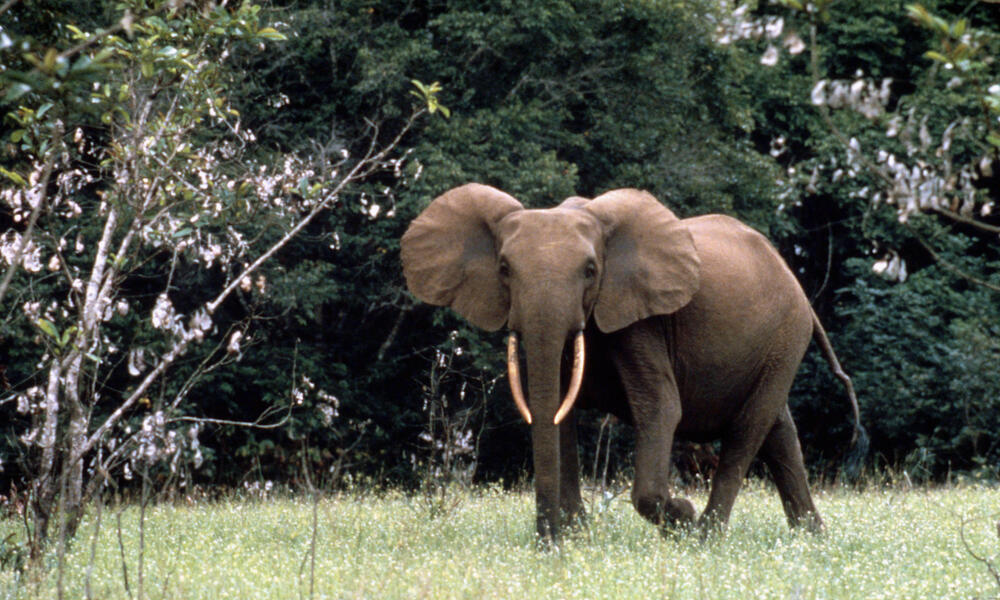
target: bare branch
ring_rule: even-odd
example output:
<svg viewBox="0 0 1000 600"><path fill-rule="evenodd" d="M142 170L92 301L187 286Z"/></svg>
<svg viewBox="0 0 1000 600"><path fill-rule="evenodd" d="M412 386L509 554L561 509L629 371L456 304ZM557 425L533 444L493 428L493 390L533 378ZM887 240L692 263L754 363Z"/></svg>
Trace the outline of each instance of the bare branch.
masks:
<svg viewBox="0 0 1000 600"><path fill-rule="evenodd" d="M321 212L330 206L348 184L374 171L375 165L397 147L403 137L410 129L418 117L424 113L427 109L422 109L413 113L398 135L386 146L378 152L374 151L374 141L377 136L372 137L373 141L364 159L358 161L347 175L342 178L330 192L311 209L309 213L294 226L278 241L259 257L241 273L233 279L217 297L205 306L207 310L211 315L231 293L239 286L242 279L256 270L282 248L313 220Z"/></svg>
<svg viewBox="0 0 1000 600"><path fill-rule="evenodd" d="M908 224L903 224L918 242L931 256L936 262L949 271L971 282L984 287L993 291L1000 292L1000 287L989 282L976 277L968 273L945 259L931 247L925 239Z"/></svg>
<svg viewBox="0 0 1000 600"><path fill-rule="evenodd" d="M266 411L254 421L242 421L201 417L182 416L170 419L166 422L187 422L220 425L225 425L243 427L257 429L275 429L283 426L289 421L294 404L294 402L289 405L285 415L282 419L274 423L262 423L272 412Z"/></svg>
<svg viewBox="0 0 1000 600"><path fill-rule="evenodd" d="M7 0L0 8L0 15L8 11L12 6L16 4L19 0Z"/></svg>
<svg viewBox="0 0 1000 600"><path fill-rule="evenodd" d="M186 351L190 338L184 337L177 341L175 346L165 355L161 359L154 369L150 371L129 397L88 437L86 442L79 449L75 449L70 458L74 462L82 459L85 454L94 448L104 436L140 398L144 396L149 387L159 378L174 361Z"/></svg>
<svg viewBox="0 0 1000 600"><path fill-rule="evenodd" d="M989 233L1000 234L1000 227L991 225L953 211L941 208L932 209L937 213L955 221L968 225Z"/></svg>

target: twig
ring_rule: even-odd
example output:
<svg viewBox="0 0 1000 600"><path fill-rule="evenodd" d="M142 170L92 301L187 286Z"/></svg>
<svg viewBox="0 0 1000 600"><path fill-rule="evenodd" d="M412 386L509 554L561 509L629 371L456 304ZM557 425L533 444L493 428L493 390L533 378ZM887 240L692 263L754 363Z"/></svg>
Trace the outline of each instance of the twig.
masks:
<svg viewBox="0 0 1000 600"><path fill-rule="evenodd" d="M96 519L94 532L92 538L84 585L85 591L85 598L89 600L93 599L91 584L92 577L96 556L97 543L101 527L103 510L103 503L98 492L96 504Z"/></svg>
<svg viewBox="0 0 1000 600"><path fill-rule="evenodd" d="M378 152L374 152L374 146L377 142L377 135L373 136L369 149L364 158L355 165L348 174L344 176L330 192L312 208L308 214L304 217L278 241L259 257L241 273L213 300L205 306L209 314L214 313L218 307L236 288L244 277L257 270L260 266L281 249L314 219L321 212L329 207L347 185L359 178L371 174L377 167L377 163L396 147L415 122L427 109L421 109L412 114L410 118L396 137L388 145Z"/></svg>
<svg viewBox="0 0 1000 600"><path fill-rule="evenodd" d="M388 336L381 345L377 353L377 360L379 361L383 360L385 354L394 341L407 314L412 310L413 306L411 303L401 308L393 325Z"/></svg>
<svg viewBox="0 0 1000 600"><path fill-rule="evenodd" d="M834 249L833 245L832 224L827 224L826 228L828 232L828 248L826 269L823 280L818 289L814 292L810 301L811 305L815 301L824 290L828 283L831 273L832 267L833 253Z"/></svg>
<svg viewBox="0 0 1000 600"><path fill-rule="evenodd" d="M974 219L953 211L941 208L932 208L936 213L963 224L969 225L989 233L1000 234L1000 226L994 226Z"/></svg>
<svg viewBox="0 0 1000 600"><path fill-rule="evenodd" d="M918 233L908 224L904 224L917 241L932 257L936 262L949 271L976 284L1000 293L1000 287L989 282L978 278L970 274L943 258L924 240L922 236Z"/></svg>
<svg viewBox="0 0 1000 600"><path fill-rule="evenodd" d="M117 528L117 538L118 540L123 577L124 588L130 599L133 597L129 584L128 571L122 535L121 514L124 509L120 508L116 514Z"/></svg>
<svg viewBox="0 0 1000 600"><path fill-rule="evenodd" d="M984 565L996 582L999 589L1000 587L1000 569L989 559L978 554L971 546L965 536L964 530L966 525L972 519L963 519L960 520L960 527L959 531L961 540L966 552L976 560Z"/></svg>
<svg viewBox="0 0 1000 600"><path fill-rule="evenodd" d="M314 596L316 543L318 532L318 490L313 484L307 459L308 453L308 446L304 440L302 447L301 458L303 473L307 485L312 497L312 514L311 533L309 550L306 556L304 556L299 570L299 577L301 578L302 572L305 567L306 560L309 560L309 572L308 597L312 600ZM301 588L299 592L301 598Z"/></svg>
<svg viewBox="0 0 1000 600"><path fill-rule="evenodd" d="M294 403L289 405L288 411L284 417L279 421L275 423L263 424L260 421L270 414L266 411L257 421L241 421L201 417L182 416L169 419L166 422L189 422L210 424L217 425L226 425L262 429L275 429L281 427L287 423L290 417Z"/></svg>
<svg viewBox="0 0 1000 600"><path fill-rule="evenodd" d="M1 15L11 8L15 4L20 0L7 0L0 8L0 15Z"/></svg>
<svg viewBox="0 0 1000 600"><path fill-rule="evenodd" d="M138 599L143 600L144 594L144 560L145 538L145 522L146 510L149 498L149 477L148 473L149 467L148 462L144 460L143 463L141 500L140 504L139 527L139 548L137 560L137 573Z"/></svg>

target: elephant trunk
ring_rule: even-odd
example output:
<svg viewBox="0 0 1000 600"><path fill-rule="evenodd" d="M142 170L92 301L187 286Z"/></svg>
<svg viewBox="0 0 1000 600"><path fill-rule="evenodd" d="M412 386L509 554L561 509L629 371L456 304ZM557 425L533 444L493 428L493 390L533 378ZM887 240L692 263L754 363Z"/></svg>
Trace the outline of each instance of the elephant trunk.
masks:
<svg viewBox="0 0 1000 600"><path fill-rule="evenodd" d="M556 409L561 387L560 375L564 335L550 335L526 344L529 393L538 418L534 419L524 396L521 384L518 355L518 339L516 333L511 333L508 343L508 375L515 404L523 417L532 427L532 443L536 496L536 530L543 539L556 538L562 517L560 513L562 464L559 424L572 409L582 383L585 354L583 331L578 331L575 337L573 370L566 395Z"/></svg>
<svg viewBox="0 0 1000 600"><path fill-rule="evenodd" d="M527 336L525 342L528 390L534 417L531 423L532 446L536 499L536 524L538 534L545 539L557 537L560 521L560 495L561 465L559 427L553 422L560 399L560 375L564 336L539 339L535 336Z"/></svg>

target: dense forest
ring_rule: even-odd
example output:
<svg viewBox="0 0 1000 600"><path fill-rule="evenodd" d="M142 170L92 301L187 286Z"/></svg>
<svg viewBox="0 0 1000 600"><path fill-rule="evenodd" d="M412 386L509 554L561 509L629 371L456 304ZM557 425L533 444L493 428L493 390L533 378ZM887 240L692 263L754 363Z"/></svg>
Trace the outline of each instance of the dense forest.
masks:
<svg viewBox="0 0 1000 600"><path fill-rule="evenodd" d="M412 487L440 474L476 481L518 481L530 465L530 440L508 396L501 335L476 331L450 311L421 304L404 290L398 242L409 221L439 193L476 180L504 189L534 208L619 187L645 188L682 217L721 211L766 233L796 272L858 391L863 421L872 438L867 466L919 480L1000 476L1000 210L1000 4L985 1L756 3L571 0L476 2L461 0L275 0L259 7L231 2L16 0L0 8L1 196L0 208L0 495L43 491L39 480L87 484L105 478L127 487L136 475L188 485L358 480ZM846 398L817 351L808 353L790 400L811 468L836 478L852 432ZM628 471L629 430L595 413L581 415L583 463L589 475L600 444L609 445L612 469Z"/></svg>

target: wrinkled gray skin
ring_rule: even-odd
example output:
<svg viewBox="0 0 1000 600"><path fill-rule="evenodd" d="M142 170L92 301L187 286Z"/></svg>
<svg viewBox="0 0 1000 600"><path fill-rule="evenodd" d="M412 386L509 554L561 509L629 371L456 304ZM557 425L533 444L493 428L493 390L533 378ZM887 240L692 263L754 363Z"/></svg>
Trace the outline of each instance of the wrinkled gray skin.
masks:
<svg viewBox="0 0 1000 600"><path fill-rule="evenodd" d="M698 441L721 440L721 452L708 503L697 524L706 531L726 524L741 483L754 456L760 454L772 474L790 524L820 530L823 525L810 496L802 454L786 397L814 330L825 352L830 347L797 280L765 237L728 216L712 215L680 220L648 193L630 189L611 191L595 199L571 198L551 210L528 210L505 192L479 184L467 184L444 193L413 221L401 242L404 274L411 293L427 303L451 307L474 324L489 331L505 326L518 334L524 349L534 465L538 534L555 538L561 526L583 516L574 413L557 426L552 421L566 389L570 368L565 349L579 330L585 331L586 367L577 407L594 407L614 414L636 428L636 456L632 503L643 517L664 528L695 522L696 513L690 501L672 496L668 486L673 436Z"/></svg>

